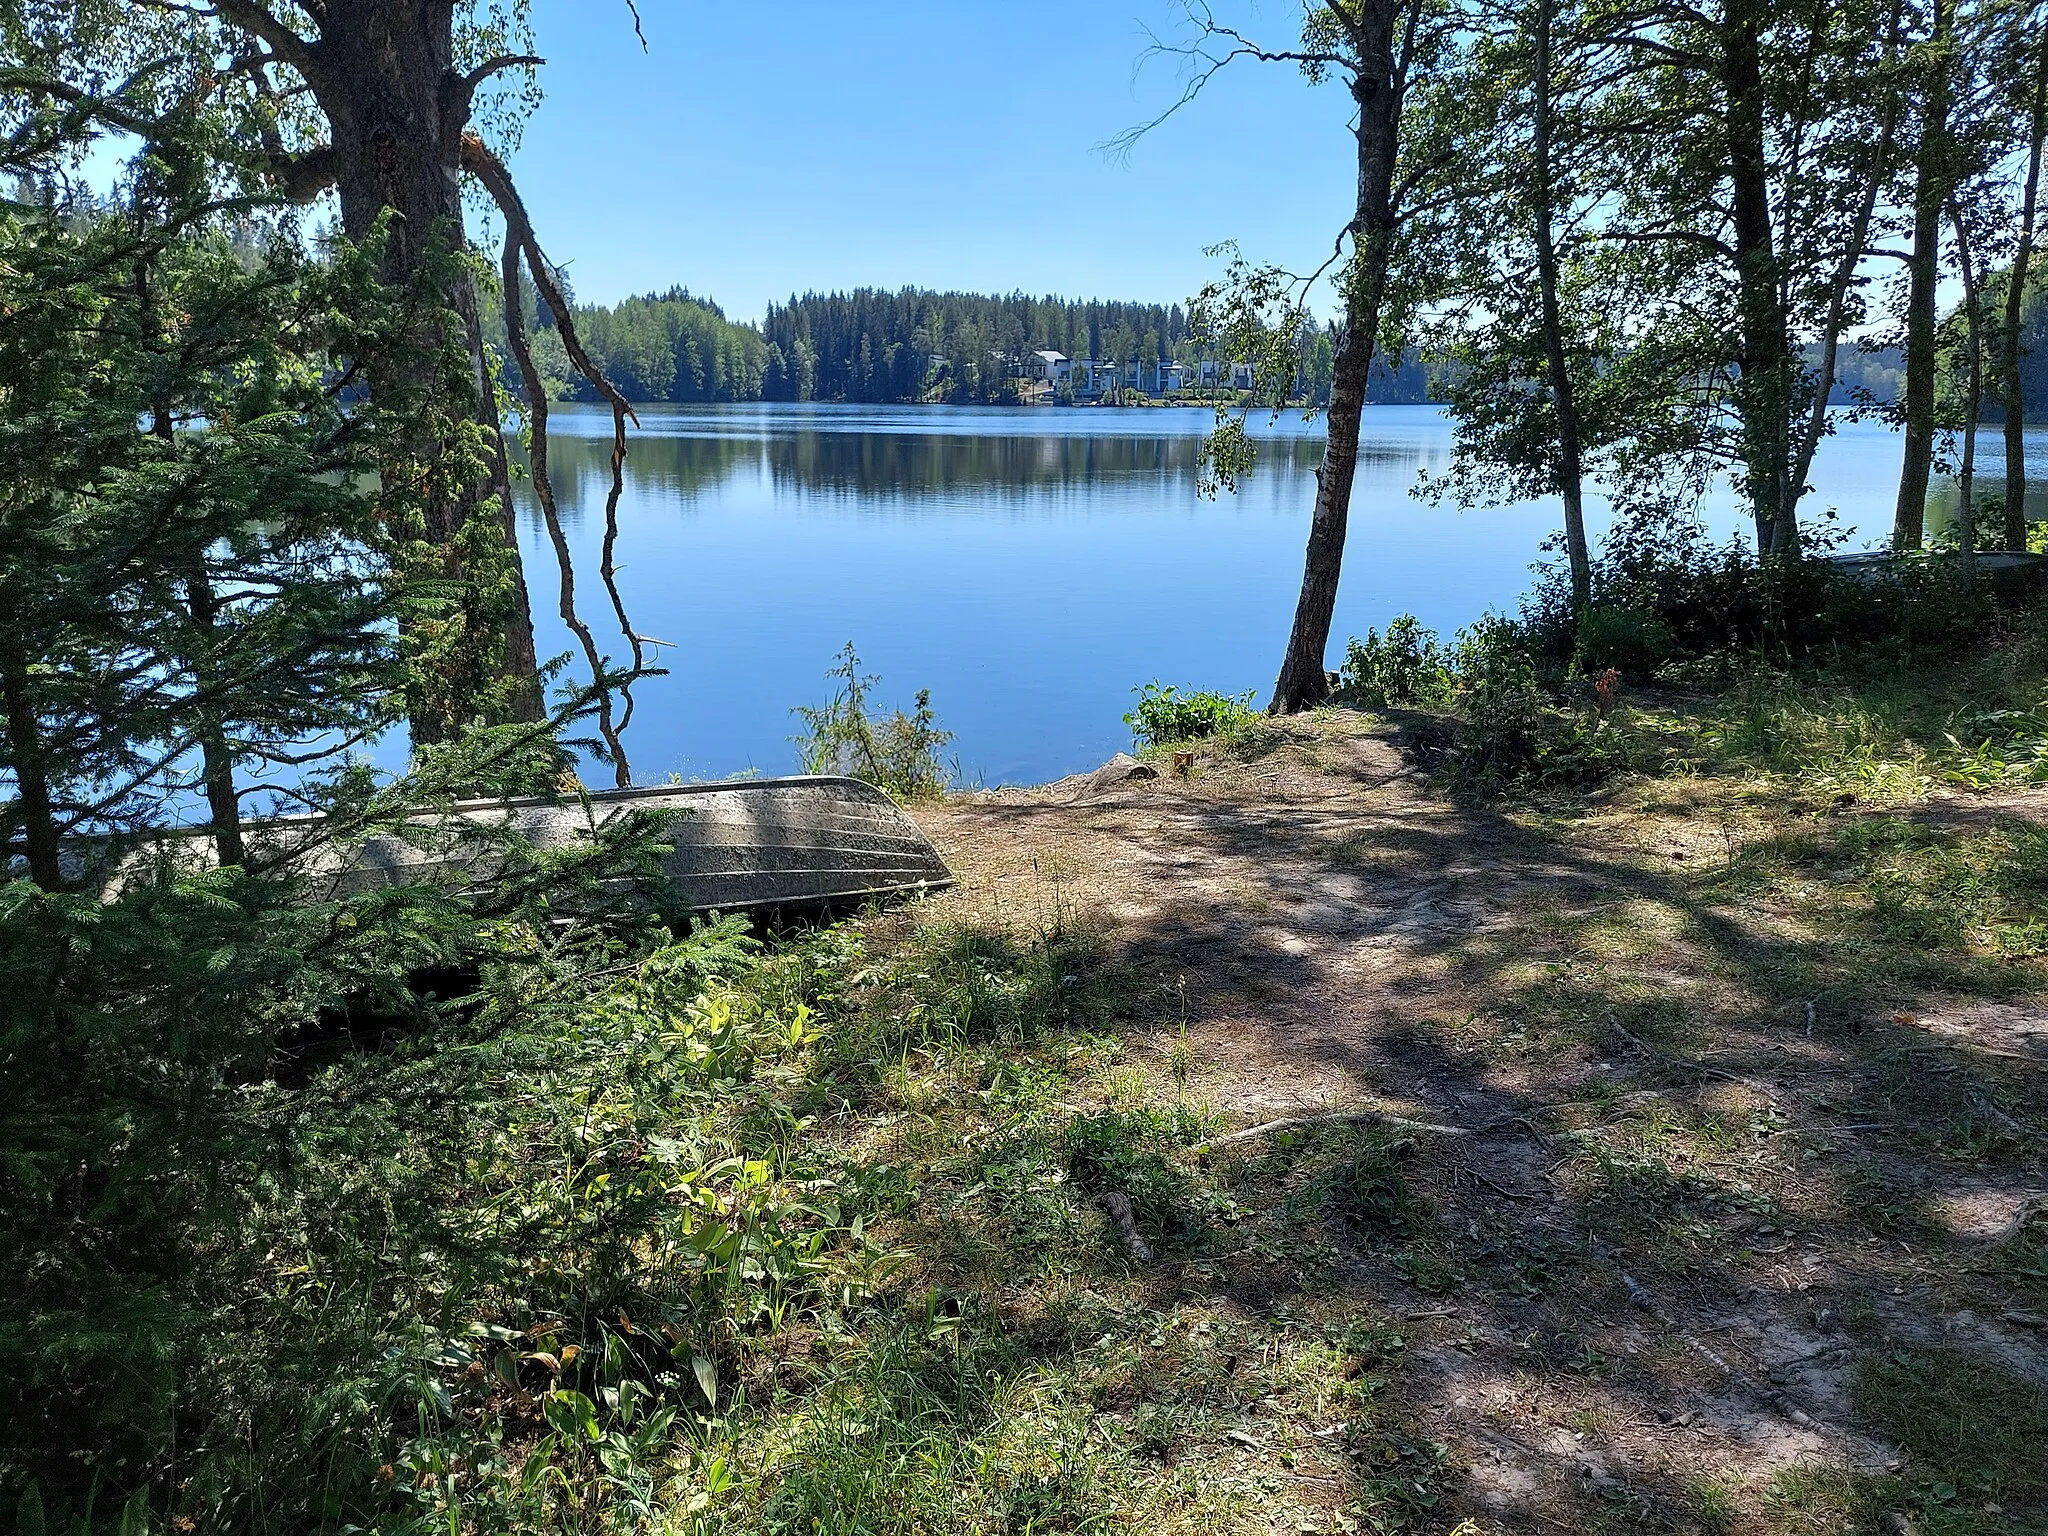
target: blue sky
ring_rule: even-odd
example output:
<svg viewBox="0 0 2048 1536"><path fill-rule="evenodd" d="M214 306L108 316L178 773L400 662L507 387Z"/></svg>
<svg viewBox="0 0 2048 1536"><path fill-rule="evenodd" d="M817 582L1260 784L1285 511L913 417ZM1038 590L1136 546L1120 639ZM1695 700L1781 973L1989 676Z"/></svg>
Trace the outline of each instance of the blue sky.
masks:
<svg viewBox="0 0 2048 1536"><path fill-rule="evenodd" d="M1221 264L1202 248L1235 238L1251 258L1314 267L1348 213L1352 173L1344 94L1333 86L1313 88L1291 68L1240 60L1119 164L1096 146L1168 105L1182 89L1177 60L1141 61L1148 26L1164 37L1186 37L1184 14L1172 0L1044 0L1028 7L973 0L876 0L872 3L640 0L649 49L641 52L624 0L536 0L544 98L511 162L550 257L567 265L579 299L602 302L679 282L745 320L801 289L910 285L1173 302L1191 295ZM1227 12L1262 36L1292 42L1299 8L1276 0Z"/></svg>

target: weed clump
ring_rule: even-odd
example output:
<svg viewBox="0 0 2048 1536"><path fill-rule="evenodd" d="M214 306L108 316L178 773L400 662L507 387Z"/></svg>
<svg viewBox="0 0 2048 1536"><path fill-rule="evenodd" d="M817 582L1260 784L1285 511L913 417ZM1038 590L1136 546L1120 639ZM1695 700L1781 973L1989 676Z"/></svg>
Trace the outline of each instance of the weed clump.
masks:
<svg viewBox="0 0 2048 1536"><path fill-rule="evenodd" d="M855 648L849 641L826 676L838 682L832 697L823 707L798 706L794 711L806 728L796 740L805 774L841 774L867 782L899 800L911 801L941 797L958 776L939 755L954 736L938 726L927 690L918 690L912 714L897 710L879 718L870 712L868 697L880 676L863 673Z"/></svg>
<svg viewBox="0 0 2048 1536"><path fill-rule="evenodd" d="M1241 734L1259 719L1249 703L1253 694L1227 695L1206 691L1182 693L1177 687L1154 681L1137 690L1140 699L1134 709L1124 716L1140 749L1155 749L1183 743Z"/></svg>
<svg viewBox="0 0 2048 1536"><path fill-rule="evenodd" d="M1066 1147L1070 1174L1080 1187L1096 1192L1114 1190L1127 1195L1141 1223L1153 1227L1175 1224L1185 1203L1186 1176L1170 1162L1169 1153L1199 1141L1205 1128L1198 1114L1185 1106L1112 1109L1074 1119L1067 1128Z"/></svg>
<svg viewBox="0 0 2048 1536"><path fill-rule="evenodd" d="M1449 704L1456 682L1451 658L1440 645L1434 632L1423 628L1413 615L1404 614L1391 619L1384 636L1370 629L1363 641L1353 637L1348 643L1346 659L1339 675L1337 695L1341 701L1368 708L1408 706L1444 707Z"/></svg>
<svg viewBox="0 0 2048 1536"><path fill-rule="evenodd" d="M1325 1199L1330 1210L1356 1229L1384 1235L1406 1236L1416 1233L1428 1223L1428 1205L1416 1195L1401 1172L1394 1147L1374 1147L1332 1168L1327 1176Z"/></svg>

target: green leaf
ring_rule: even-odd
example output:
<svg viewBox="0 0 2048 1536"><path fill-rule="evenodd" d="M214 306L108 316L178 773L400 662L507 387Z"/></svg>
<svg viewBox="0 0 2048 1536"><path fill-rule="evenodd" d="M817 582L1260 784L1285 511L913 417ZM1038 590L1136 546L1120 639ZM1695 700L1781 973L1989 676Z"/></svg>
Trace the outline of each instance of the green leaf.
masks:
<svg viewBox="0 0 2048 1536"><path fill-rule="evenodd" d="M710 1406L716 1408L717 1396L717 1371L715 1363L709 1358L702 1355L695 1355L692 1361L692 1368L696 1379Z"/></svg>
<svg viewBox="0 0 2048 1536"><path fill-rule="evenodd" d="M18 1536L44 1536L45 1528L44 1511L38 1483L30 1482L23 1492L16 1511L16 1525Z"/></svg>

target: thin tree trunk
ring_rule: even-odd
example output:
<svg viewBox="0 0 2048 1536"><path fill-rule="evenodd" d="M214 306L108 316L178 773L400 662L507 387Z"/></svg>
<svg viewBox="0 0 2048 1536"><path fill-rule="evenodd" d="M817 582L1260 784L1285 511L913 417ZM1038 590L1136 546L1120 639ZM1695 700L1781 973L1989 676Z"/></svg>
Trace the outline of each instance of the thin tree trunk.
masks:
<svg viewBox="0 0 2048 1536"><path fill-rule="evenodd" d="M196 732L201 754L201 779L218 861L222 867L241 864L244 853L234 773L234 759L220 719L207 718ZM196 556L186 581L186 611L192 633L191 663L194 692L204 697L210 690L210 652L216 636L220 607L207 570L203 550ZM137 288L146 347L160 355L165 338L146 264L137 268ZM175 462L175 427L171 400L160 389L151 405L151 435L160 446L167 463Z"/></svg>
<svg viewBox="0 0 2048 1536"><path fill-rule="evenodd" d="M1771 213L1768 161L1764 128L1764 90L1759 38L1762 25L1761 0L1726 0L1722 16L1721 81L1726 100L1726 133L1741 336L1740 374L1734 393L1741 434L1744 470L1760 556L1797 555L1797 530L1788 493L1791 355Z"/></svg>
<svg viewBox="0 0 2048 1536"><path fill-rule="evenodd" d="M1863 259L1879 194L1887 174L1901 104L1896 86L1887 93L1878 137L1872 153L1863 197L1830 284L1828 313L1822 330L1821 355L1806 425L1795 448L1787 489L1795 514L1799 501L1804 495L1818 445L1827 430L1830 397L1837 378L1840 341L1848 317L1848 296ZM1888 76L1896 55L1902 8L1894 1L1887 33L1885 60Z"/></svg>
<svg viewBox="0 0 2048 1536"><path fill-rule="evenodd" d="M1555 183L1552 164L1553 119L1552 82L1553 29L1557 0L1536 0L1535 57L1532 71L1535 235L1544 344L1556 422L1558 487L1564 503L1564 523L1573 608L1582 612L1590 603L1590 561L1583 511L1582 436L1560 314L1558 266L1554 227Z"/></svg>
<svg viewBox="0 0 2048 1536"><path fill-rule="evenodd" d="M1959 477L1958 536L1959 546L1958 569L1965 583L1974 579L1977 538L1975 507L1975 455L1978 420L1982 407L1982 353L1979 285L1967 233L1957 204L1952 198L1948 208L1964 290L1964 308L1968 359L1965 419Z"/></svg>
<svg viewBox="0 0 2048 1536"><path fill-rule="evenodd" d="M1949 87L1946 62L1938 56L1948 32L1947 0L1933 0L1930 65L1916 162L1912 244L1908 265L1905 377L1902 411L1905 443L1892 538L1893 551L1918 550L1923 544L1926 499L1934 450L1936 362L1936 291L1941 220L1945 201L1944 181Z"/></svg>
<svg viewBox="0 0 2048 1536"><path fill-rule="evenodd" d="M223 867L243 863L244 847L235 779L235 758L219 718L208 718L197 732L202 756L202 779L218 861ZM220 606L203 563L187 580L187 606L198 643L195 652L211 645L217 631ZM207 680L203 662L194 675L200 691L205 693Z"/></svg>
<svg viewBox="0 0 2048 1536"><path fill-rule="evenodd" d="M16 814L22 822L29 877L45 890L54 891L63 888L59 856L60 845L45 754L29 679L29 659L8 625L0 625L0 711L4 711L9 763L15 778Z"/></svg>
<svg viewBox="0 0 2048 1536"><path fill-rule="evenodd" d="M464 232L460 172L463 131L468 124L471 88L454 70L450 0L330 0L319 9L320 33L304 71L331 129L333 171L345 230L353 240L364 240L387 207L396 216L386 253L384 276L395 285L413 282L440 239L460 250ZM444 547L473 515L493 518L513 574L503 613L486 616L505 646L497 667L509 690L509 714L520 721L543 718L531 614L517 545L515 512L473 284L465 274L448 283L445 295L461 329L473 399L457 405L477 418L489 434L486 469L474 483L436 491L425 509L428 541ZM453 733L455 721L421 717L411 722L416 743L440 740ZM371 379L371 388L439 390L429 365L421 377ZM426 439L410 447L420 462L434 463L442 445Z"/></svg>
<svg viewBox="0 0 2048 1536"><path fill-rule="evenodd" d="M2048 137L2048 27L2036 43L2037 55L2031 102L2028 164L2015 252L2008 277L2000 342L1999 376L2003 410L2004 464L2004 544L2009 550L2025 551L2027 538L2025 507L2024 402L2020 369L2020 338L2026 282L2031 257L2043 153L2044 137Z"/></svg>
<svg viewBox="0 0 2048 1536"><path fill-rule="evenodd" d="M1325 453L1317 472L1317 491L1307 543L1304 577L1284 658L1268 713L1292 714L1319 704L1331 691L1324 662L1341 572L1366 391L1388 271L1393 233L1392 184L1398 148L1401 79L1393 63L1396 0L1363 0L1356 12L1359 66L1352 89L1358 112L1354 133L1357 147L1356 205L1352 231L1356 252L1353 269L1347 276L1345 326L1334 361Z"/></svg>

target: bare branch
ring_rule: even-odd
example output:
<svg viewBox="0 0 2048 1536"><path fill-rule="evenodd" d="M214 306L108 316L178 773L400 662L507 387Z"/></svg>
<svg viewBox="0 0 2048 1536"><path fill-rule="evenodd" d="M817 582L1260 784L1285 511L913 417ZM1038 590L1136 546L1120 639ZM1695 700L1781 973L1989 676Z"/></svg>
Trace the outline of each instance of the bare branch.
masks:
<svg viewBox="0 0 2048 1536"><path fill-rule="evenodd" d="M1178 98L1149 121L1125 130L1096 147L1110 159L1126 163L1139 140L1191 104L1221 70L1240 57L1267 62L1291 62L1305 67L1330 68L1356 74L1357 62L1341 54L1306 50L1271 50L1259 46L1239 32L1216 21L1207 4L1190 3L1186 9L1202 41L1183 45L1168 44L1147 28L1151 41L1140 57L1138 68L1150 57L1177 57L1193 69ZM1202 45L1213 40L1229 44L1220 54Z"/></svg>
<svg viewBox="0 0 2048 1536"><path fill-rule="evenodd" d="M535 493L554 550L559 574L558 614L578 639L594 679L602 679L605 666L589 626L582 620L576 608L573 560L560 519L548 464L548 401L527 341L521 286L521 243L518 232L508 217L501 267L507 341L525 383L529 415L529 465ZM606 689L598 694L598 729L613 759L616 782L622 788L631 786L630 768L614 721L611 694Z"/></svg>
<svg viewBox="0 0 2048 1536"><path fill-rule="evenodd" d="M483 82L495 74L514 67L535 68L545 64L545 59L534 55L507 55L495 56L484 61L461 78L458 87L461 101L466 105Z"/></svg>
<svg viewBox="0 0 2048 1536"><path fill-rule="evenodd" d="M635 675L646 669L644 643L629 621L616 581L614 554L617 535L617 510L622 494L627 420L639 425L631 406L588 355L576 331L570 307L537 240L529 216L505 166L476 133L465 133L462 140L462 165L483 183L507 222L507 263L513 262L512 249L522 250L535 287L555 318L556 329L573 366L612 407L614 424L611 483L605 508L605 533L600 571L621 630L629 643ZM625 703L618 730L630 723L634 706L629 684L620 689ZM520 297L515 279L504 300L509 323ZM529 373L529 401L538 403L544 396ZM536 472L537 492L545 470L544 448ZM622 753L616 760L619 773L627 773ZM544 444L544 429L535 440Z"/></svg>

